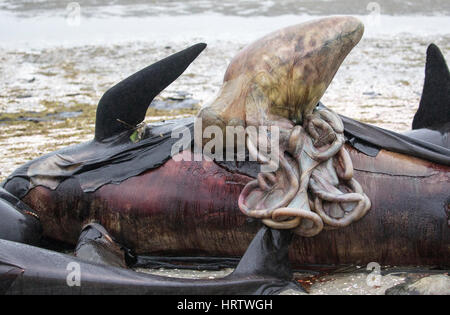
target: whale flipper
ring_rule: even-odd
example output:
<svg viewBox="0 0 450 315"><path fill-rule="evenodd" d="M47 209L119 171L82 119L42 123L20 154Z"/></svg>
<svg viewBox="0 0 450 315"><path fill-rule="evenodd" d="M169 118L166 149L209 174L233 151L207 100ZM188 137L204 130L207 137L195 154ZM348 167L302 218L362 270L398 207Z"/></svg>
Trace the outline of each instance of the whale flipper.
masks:
<svg viewBox="0 0 450 315"><path fill-rule="evenodd" d="M439 49L435 44L430 44L427 50L427 55L424 86L419 108L413 119L412 129L430 128L434 129L450 122L450 74L444 57Z"/></svg>
<svg viewBox="0 0 450 315"><path fill-rule="evenodd" d="M144 120L147 109L154 97L155 97L182 74L185 70L206 47L205 43L199 43L153 64L132 75L111 88L103 95L98 105L96 117L95 139L99 141L124 131L131 128L128 126L136 126Z"/></svg>
<svg viewBox="0 0 450 315"><path fill-rule="evenodd" d="M0 239L3 239L23 243L37 245L40 243L42 234L42 226L38 216L35 211L28 206L18 198L2 188L0 188Z"/></svg>
<svg viewBox="0 0 450 315"><path fill-rule="evenodd" d="M83 228L75 250L75 256L83 260L93 263L116 267L127 268L127 260L130 256L128 250L114 240L104 227L96 223L90 223Z"/></svg>
<svg viewBox="0 0 450 315"><path fill-rule="evenodd" d="M289 246L293 237L293 233L289 230L277 230L264 226L263 226L256 235L250 244L235 270L229 277L238 277L254 275L272 277L289 281L292 280L293 275L289 260Z"/></svg>

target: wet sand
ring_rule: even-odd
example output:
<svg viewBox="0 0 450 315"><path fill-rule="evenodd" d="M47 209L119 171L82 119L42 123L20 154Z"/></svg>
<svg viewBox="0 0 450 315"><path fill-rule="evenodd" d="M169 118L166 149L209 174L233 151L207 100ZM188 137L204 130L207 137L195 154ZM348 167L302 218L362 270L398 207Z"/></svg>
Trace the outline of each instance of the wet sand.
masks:
<svg viewBox="0 0 450 315"><path fill-rule="evenodd" d="M428 277L439 277L442 284L437 291L441 294L450 295L450 278L447 271L428 270L425 268L383 268L380 273L374 274L362 267L353 267L346 271L338 271L326 274L322 274L294 273L294 277L300 288L299 290L286 290L280 293L283 295L303 295L307 294L312 295L384 295L386 291L396 286ZM156 270L140 269L135 271L170 277L193 279L213 279L225 277L234 270L229 268L218 271L201 271L173 269L161 269Z"/></svg>

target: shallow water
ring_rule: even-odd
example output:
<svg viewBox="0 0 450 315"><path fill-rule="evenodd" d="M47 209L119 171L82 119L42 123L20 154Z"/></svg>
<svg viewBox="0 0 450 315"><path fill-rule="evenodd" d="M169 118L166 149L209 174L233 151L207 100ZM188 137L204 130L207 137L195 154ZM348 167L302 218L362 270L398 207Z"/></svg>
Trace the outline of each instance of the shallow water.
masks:
<svg viewBox="0 0 450 315"><path fill-rule="evenodd" d="M279 0L243 0L239 1L231 0L168 0L164 1L148 0L78 0L82 8L92 15L99 15L99 10L104 15L137 16L144 16L164 14L169 15L175 15L192 14L208 12L216 12L226 15L257 16L274 16L286 14L304 14L315 15L344 14L366 14L368 2L363 2L356 0ZM426 1L416 0L405 1L401 0L379 0L375 2L379 5L381 13L389 15L448 15L450 11L450 3L446 0L430 0ZM0 9L11 11L26 16L38 14L48 14L65 10L67 2L55 0L5 0L0 3Z"/></svg>

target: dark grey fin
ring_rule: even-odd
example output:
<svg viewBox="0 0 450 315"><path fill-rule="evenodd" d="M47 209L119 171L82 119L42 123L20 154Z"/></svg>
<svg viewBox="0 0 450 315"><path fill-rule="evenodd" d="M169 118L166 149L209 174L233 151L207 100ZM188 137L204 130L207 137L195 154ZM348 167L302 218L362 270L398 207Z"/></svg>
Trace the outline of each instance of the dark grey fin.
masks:
<svg viewBox="0 0 450 315"><path fill-rule="evenodd" d="M436 45L432 44L427 48L427 55L424 86L419 108L414 117L412 125L412 129L429 128L433 129L450 122L450 74L444 57L439 49Z"/></svg>
<svg viewBox="0 0 450 315"><path fill-rule="evenodd" d="M14 266L6 264L0 262L0 295L5 295L6 293L20 275L23 274L24 270L16 266Z"/></svg>
<svg viewBox="0 0 450 315"><path fill-rule="evenodd" d="M75 256L85 261L97 264L123 268L127 268L127 256L129 255L129 251L115 241L105 229L104 227L96 223L90 223L85 226L82 231L77 244L75 252Z"/></svg>
<svg viewBox="0 0 450 315"><path fill-rule="evenodd" d="M28 206L16 197L11 194L4 189L0 187L0 239L2 239L32 245L37 245L40 243L42 235L42 227L38 215Z"/></svg>
<svg viewBox="0 0 450 315"><path fill-rule="evenodd" d="M288 255L289 251L289 246L291 242L293 235L290 230L276 230L263 226L258 232L250 244L235 270L229 277L258 276L271 277L283 280L290 281L293 279L293 274Z"/></svg>
<svg viewBox="0 0 450 315"><path fill-rule="evenodd" d="M141 70L109 89L102 97L97 108L96 119L95 139L99 141L129 129L137 125L143 121L148 107L154 98L169 85L178 78L205 48L206 44L200 43L179 52Z"/></svg>

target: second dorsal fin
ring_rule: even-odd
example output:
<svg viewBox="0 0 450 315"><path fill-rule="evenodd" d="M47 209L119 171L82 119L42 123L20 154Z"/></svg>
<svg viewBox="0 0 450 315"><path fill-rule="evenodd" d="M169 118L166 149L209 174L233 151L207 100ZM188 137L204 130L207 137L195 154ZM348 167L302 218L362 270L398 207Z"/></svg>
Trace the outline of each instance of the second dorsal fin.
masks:
<svg viewBox="0 0 450 315"><path fill-rule="evenodd" d="M436 128L450 122L450 74L444 56L436 45L432 44L427 48L427 56L424 87L418 111L416 113L413 120L412 129L429 128Z"/></svg>
<svg viewBox="0 0 450 315"><path fill-rule="evenodd" d="M131 128L129 126L136 126L144 120L147 109L153 99L163 90L180 76L185 70L205 48L206 44L200 43L179 52L143 69L127 78L111 88L103 95L99 103L96 116L95 139L100 141Z"/></svg>

